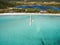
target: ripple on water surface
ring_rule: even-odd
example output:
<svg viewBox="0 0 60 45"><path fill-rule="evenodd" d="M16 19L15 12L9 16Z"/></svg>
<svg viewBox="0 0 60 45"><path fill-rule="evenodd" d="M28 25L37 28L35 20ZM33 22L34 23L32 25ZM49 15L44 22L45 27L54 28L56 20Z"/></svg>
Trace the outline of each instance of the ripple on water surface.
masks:
<svg viewBox="0 0 60 45"><path fill-rule="evenodd" d="M59 36L60 32L60 17L58 16L43 16L39 15L41 16L32 16L32 25L30 26L29 24L30 20L30 16L0 16L0 45L60 45L60 34Z"/></svg>

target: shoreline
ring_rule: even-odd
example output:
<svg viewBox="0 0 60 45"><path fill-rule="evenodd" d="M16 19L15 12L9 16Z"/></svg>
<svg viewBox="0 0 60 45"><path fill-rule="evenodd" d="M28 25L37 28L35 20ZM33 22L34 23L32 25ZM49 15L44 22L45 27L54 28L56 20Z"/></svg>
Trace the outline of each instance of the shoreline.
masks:
<svg viewBox="0 0 60 45"><path fill-rule="evenodd" d="M56 14L50 13L0 13L0 16L6 15L10 16L9 15L13 16L11 15L49 15L56 16L60 16L60 14Z"/></svg>

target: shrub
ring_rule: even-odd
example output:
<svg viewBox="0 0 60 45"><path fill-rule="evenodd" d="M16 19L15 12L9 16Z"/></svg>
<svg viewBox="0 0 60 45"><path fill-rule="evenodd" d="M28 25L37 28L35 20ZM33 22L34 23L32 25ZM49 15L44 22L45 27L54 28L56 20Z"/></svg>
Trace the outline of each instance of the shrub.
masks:
<svg viewBox="0 0 60 45"><path fill-rule="evenodd" d="M33 8L29 8L25 10L28 10L25 12L40 12L40 9Z"/></svg>
<svg viewBox="0 0 60 45"><path fill-rule="evenodd" d="M50 13L60 13L60 10L56 10L48 9L47 12Z"/></svg>

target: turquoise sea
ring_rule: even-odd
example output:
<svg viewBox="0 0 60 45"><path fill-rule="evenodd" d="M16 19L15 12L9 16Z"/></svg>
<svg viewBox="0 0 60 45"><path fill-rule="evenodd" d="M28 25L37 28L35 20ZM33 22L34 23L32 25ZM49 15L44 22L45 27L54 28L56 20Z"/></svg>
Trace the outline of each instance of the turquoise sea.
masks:
<svg viewBox="0 0 60 45"><path fill-rule="evenodd" d="M36 15L38 16L32 16L32 23L33 24L29 25L30 21L30 16L0 16L0 45L60 45L60 16L47 16L39 15L41 16Z"/></svg>

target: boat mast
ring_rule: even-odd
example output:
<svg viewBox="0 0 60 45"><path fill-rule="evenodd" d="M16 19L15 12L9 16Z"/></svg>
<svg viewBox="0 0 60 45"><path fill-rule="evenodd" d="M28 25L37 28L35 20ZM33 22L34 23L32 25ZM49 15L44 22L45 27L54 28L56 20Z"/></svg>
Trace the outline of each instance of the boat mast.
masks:
<svg viewBox="0 0 60 45"><path fill-rule="evenodd" d="M29 24L31 27L32 23L32 15L30 15L30 22Z"/></svg>

